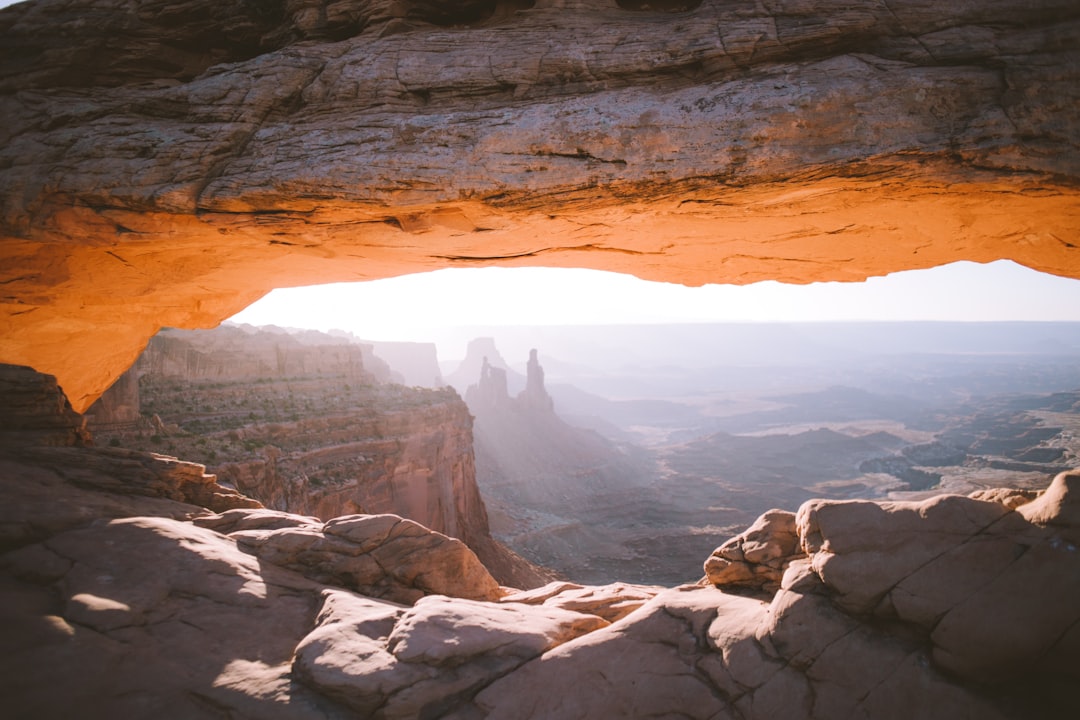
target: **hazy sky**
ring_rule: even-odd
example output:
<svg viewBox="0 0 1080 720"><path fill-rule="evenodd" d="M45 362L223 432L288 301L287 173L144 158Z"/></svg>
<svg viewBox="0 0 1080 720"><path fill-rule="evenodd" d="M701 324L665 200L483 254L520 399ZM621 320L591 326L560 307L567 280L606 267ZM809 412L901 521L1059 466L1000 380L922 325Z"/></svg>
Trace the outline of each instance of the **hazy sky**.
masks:
<svg viewBox="0 0 1080 720"><path fill-rule="evenodd" d="M581 269L515 268L451 269L363 283L337 284L276 290L231 319L237 322L323 329L340 328L371 340L434 340L435 330L451 326L657 323L754 321L935 320L974 321L1001 320L1080 320L1080 281L1042 274L1004 260L986 265L963 262L928 270L903 272L858 283L819 283L801 286L764 282L746 286L710 285L698 288L639 280L631 276Z"/></svg>

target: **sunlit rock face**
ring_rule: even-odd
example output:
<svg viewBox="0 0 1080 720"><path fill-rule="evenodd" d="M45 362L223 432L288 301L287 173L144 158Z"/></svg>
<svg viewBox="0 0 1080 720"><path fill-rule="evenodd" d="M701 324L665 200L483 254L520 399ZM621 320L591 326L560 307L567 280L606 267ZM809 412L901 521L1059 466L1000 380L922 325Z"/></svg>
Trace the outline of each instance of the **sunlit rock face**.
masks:
<svg viewBox="0 0 1080 720"><path fill-rule="evenodd" d="M623 2L596 0L222 1L39 0L0 10L0 222L3 298L0 358L55 374L80 411L130 363L158 326L211 326L277 286L381 277L442 267L493 264L593 267L682 283L847 280L952 261L1009 258L1043 271L1080 277L1078 178L1080 174L1080 7L1072 0L937 2L918 0Z"/></svg>

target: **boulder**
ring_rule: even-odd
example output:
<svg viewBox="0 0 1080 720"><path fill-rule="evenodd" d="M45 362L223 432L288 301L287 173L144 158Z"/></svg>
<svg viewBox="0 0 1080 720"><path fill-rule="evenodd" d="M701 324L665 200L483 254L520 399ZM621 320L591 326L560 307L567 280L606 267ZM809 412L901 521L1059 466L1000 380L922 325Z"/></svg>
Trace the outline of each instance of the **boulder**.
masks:
<svg viewBox="0 0 1080 720"><path fill-rule="evenodd" d="M329 595L315 630L298 645L294 667L303 682L359 712L385 718L444 717L477 690L542 653L609 623L596 617L553 608L512 603L489 603L428 595L408 610L362 598L335 593Z"/></svg>
<svg viewBox="0 0 1080 720"><path fill-rule="evenodd" d="M265 529L238 530L232 534L242 547L267 562L293 569L320 582L335 585L376 597L404 603L412 603L425 595L440 594L478 600L496 600L503 594L500 586L465 544L395 515L351 515L334 519L320 526L303 524L271 530Z"/></svg>
<svg viewBox="0 0 1080 720"><path fill-rule="evenodd" d="M727 701L719 694L708 676L696 667L703 658L704 638L709 623L717 616L717 606L723 595L711 587L664 591L629 618L555 648L477 693L473 705L487 720L546 718L564 719L665 717L708 718L736 717Z"/></svg>
<svg viewBox="0 0 1080 720"><path fill-rule="evenodd" d="M942 670L981 683L1047 674L1080 677L1075 630L1080 620L1080 554L1077 550L1076 473L1059 474L1041 496L1010 511L1013 494L998 494L1006 504L959 496L939 496L916 503L808 502L797 513L801 542L832 603L853 617L870 616L907 623L928 635L933 660Z"/></svg>
<svg viewBox="0 0 1080 720"><path fill-rule="evenodd" d="M318 528L324 524L318 518L262 508L256 509L244 509L238 508L219 513L205 515L191 519L194 524L226 535L237 532L249 530L275 530L294 527L307 527Z"/></svg>
<svg viewBox="0 0 1080 720"><path fill-rule="evenodd" d="M705 562L704 567L707 580L718 587L728 586L753 588L772 593L779 588L785 567L791 560L805 556L799 545L795 514L787 511L772 509L760 516L749 528L717 548Z"/></svg>

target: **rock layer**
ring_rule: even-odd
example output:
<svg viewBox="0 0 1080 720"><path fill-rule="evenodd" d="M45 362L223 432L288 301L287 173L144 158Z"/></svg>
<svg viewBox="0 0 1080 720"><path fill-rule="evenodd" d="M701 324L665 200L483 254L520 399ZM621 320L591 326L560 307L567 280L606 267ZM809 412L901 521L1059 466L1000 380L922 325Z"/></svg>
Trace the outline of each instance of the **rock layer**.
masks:
<svg viewBox="0 0 1080 720"><path fill-rule="evenodd" d="M263 509L232 509L219 514L165 497L125 492L112 467L84 462L77 478L61 471L75 453L92 454L93 448L38 446L30 460L0 441L0 688L8 714L18 717L120 716L124 717L409 718L596 718L682 717L707 719L958 718L1076 718L1080 623L1078 473L1063 473L1036 499L1005 491L904 503L810 501L794 516L771 513L727 547L746 563L781 564L784 574L777 592L731 594L705 583L668 589L623 585L591 587L562 583L506 595L460 543L393 516L351 516L331 522Z"/></svg>
<svg viewBox="0 0 1080 720"><path fill-rule="evenodd" d="M57 376L82 411L126 368L159 326L211 326L276 286L373 278L453 266L498 264L594 267L689 284L721 282L848 280L953 261L1008 258L1045 271L1079 277L1077 181L1079 9L1069 0L932 3L921 0L703 2L683 12L608 2L469 3L291 2L254 12L242 1L131 4L115 0L40 0L0 10L0 176L3 304L0 361L30 365Z"/></svg>
<svg viewBox="0 0 1080 720"><path fill-rule="evenodd" d="M358 513L398 515L467 543L503 583L527 587L545 583L552 574L521 559L491 538L486 508L475 479L472 419L466 406L452 389L409 388L377 381L391 377L391 369L371 354L371 348L312 331L294 335L271 331L224 327L208 331L168 331L157 334L136 364L92 408L92 430L101 444L181 455L203 462L220 480L271 508L324 519ZM136 418L123 423L113 410L123 407ZM217 510L222 507L189 499Z"/></svg>

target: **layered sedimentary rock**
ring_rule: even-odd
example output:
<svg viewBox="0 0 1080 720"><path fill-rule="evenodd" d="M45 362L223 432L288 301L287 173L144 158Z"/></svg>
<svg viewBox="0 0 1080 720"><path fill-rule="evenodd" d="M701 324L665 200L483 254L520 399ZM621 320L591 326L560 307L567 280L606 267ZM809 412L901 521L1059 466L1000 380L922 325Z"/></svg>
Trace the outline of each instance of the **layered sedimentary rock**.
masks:
<svg viewBox="0 0 1080 720"><path fill-rule="evenodd" d="M372 345L312 330L287 331L279 328L226 325L209 331L183 331L164 329L152 337L132 368L138 376L151 375L192 382L280 379L321 376L362 383L385 382L392 380L392 371L384 360L376 356Z"/></svg>
<svg viewBox="0 0 1080 720"><path fill-rule="evenodd" d="M398 517L356 515L330 521L258 508L236 508L217 513L158 492L133 493L118 481L117 468L90 461L95 448L51 446L53 431L0 443L0 686L8 713L17 717L124 716L206 718L230 715L275 718L569 718L673 716L707 719L837 718L1073 718L1080 711L1074 689L1080 675L1079 473L1063 473L1039 496L1003 489L970 497L951 495L916 503L810 501L796 515L771 513L726 547L747 563L781 571L779 589L726 591L706 582L669 589L616 584L596 588L562 582L520 593L501 588L462 543Z"/></svg>
<svg viewBox="0 0 1080 720"><path fill-rule="evenodd" d="M0 443L13 447L30 446L85 446L92 444L84 418L73 410L70 403L54 377L40 374L28 367L5 365L0 365L0 396L3 402L4 412L0 414Z"/></svg>
<svg viewBox="0 0 1080 720"><path fill-rule="evenodd" d="M366 347L309 331L304 338L263 330L224 327L209 331L165 331L154 337L136 363L92 410L91 427L103 441L128 447L168 450L206 463L220 478L272 508L329 519L354 512L396 513L444 533L468 540L487 535L487 518L474 480L471 416L454 393L425 391L380 383L390 378L392 370ZM131 385L135 386L134 422L116 423L112 406L127 406Z"/></svg>
<svg viewBox="0 0 1080 720"><path fill-rule="evenodd" d="M73 411L54 378L18 366L0 366L0 405L3 409L3 421L0 425L0 450L18 462L35 468L35 473L52 474L71 486L123 496L161 498L222 511L234 508L262 507L259 502L217 482L216 476L207 473L204 465L179 460L174 457L115 448L96 448L86 430L84 418ZM56 522L64 523L65 510L58 506L56 519L38 521L51 525Z"/></svg>
<svg viewBox="0 0 1080 720"><path fill-rule="evenodd" d="M208 331L166 331L154 337L132 369L91 408L91 427L100 444L177 455L201 462L217 479L273 509L328 519L355 513L395 514L467 543L502 581L529 587L548 581L554 575L530 564L491 539L486 509L475 479L472 420L466 406L452 389L432 390L375 382L394 373L365 346L310 331L297 336L260 329L224 327ZM110 410L133 403L135 420L121 423ZM132 385L138 393L130 400Z"/></svg>
<svg viewBox="0 0 1080 720"><path fill-rule="evenodd" d="M254 6L241 0L133 3L114 0L37 0L0 11L0 231L3 237L3 360L54 373L82 411L127 367L159 326L211 326L276 286L373 278L453 266L497 264L593 267L683 283L844 280L961 260L1011 259L1044 271L1080 277L1077 188L1079 10L1072 0L939 3L899 0L662 3L574 2L293 2Z"/></svg>

